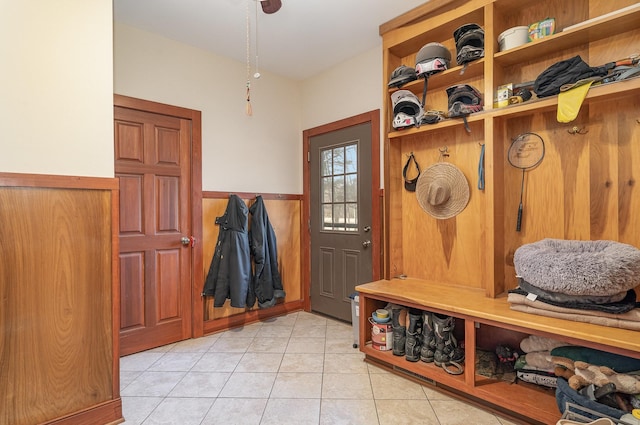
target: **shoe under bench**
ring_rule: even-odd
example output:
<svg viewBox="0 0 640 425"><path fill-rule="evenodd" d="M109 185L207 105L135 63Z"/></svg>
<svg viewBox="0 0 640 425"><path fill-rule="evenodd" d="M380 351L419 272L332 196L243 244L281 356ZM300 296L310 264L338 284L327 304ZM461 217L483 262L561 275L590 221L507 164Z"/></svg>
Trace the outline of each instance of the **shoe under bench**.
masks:
<svg viewBox="0 0 640 425"><path fill-rule="evenodd" d="M555 400L555 390L520 381L514 383L488 378L475 373L476 348L491 346L497 343L508 343L516 348L520 340L529 335L537 335L640 359L640 333L636 331L559 319L511 310L505 294L495 298L487 297L481 288L459 287L426 280L408 278L376 281L357 286L356 290L359 294L359 348L365 355L365 360L413 380L505 415L523 423L555 424L561 415ZM460 375L453 375L431 363L407 361L404 356L394 356L391 351L381 351L373 347L369 319L375 310L386 307L388 303L455 317L458 340L465 351L464 372Z"/></svg>

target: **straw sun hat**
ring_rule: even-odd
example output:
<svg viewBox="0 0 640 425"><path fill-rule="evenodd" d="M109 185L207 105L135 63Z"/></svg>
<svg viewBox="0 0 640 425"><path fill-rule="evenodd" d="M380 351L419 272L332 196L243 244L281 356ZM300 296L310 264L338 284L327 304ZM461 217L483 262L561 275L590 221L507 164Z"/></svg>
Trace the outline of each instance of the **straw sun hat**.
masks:
<svg viewBox="0 0 640 425"><path fill-rule="evenodd" d="M455 166L449 163L443 162L439 162L432 165L422 172L419 176L416 188L416 194L419 205L429 214L438 219L447 219L455 216L464 210L469 200L470 194L468 183L463 173Z"/></svg>

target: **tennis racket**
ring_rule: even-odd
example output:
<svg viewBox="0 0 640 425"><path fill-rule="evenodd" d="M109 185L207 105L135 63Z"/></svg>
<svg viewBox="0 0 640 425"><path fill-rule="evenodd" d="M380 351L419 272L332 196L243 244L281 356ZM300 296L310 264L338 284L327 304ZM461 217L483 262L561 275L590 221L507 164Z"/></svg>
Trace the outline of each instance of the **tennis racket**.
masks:
<svg viewBox="0 0 640 425"><path fill-rule="evenodd" d="M522 174L520 200L518 210L516 231L521 232L521 227L523 212L523 199L525 176L525 171L534 168L541 162L544 157L545 151L544 141L540 136L534 133L522 133L511 143L507 155L509 163L514 167L522 170Z"/></svg>

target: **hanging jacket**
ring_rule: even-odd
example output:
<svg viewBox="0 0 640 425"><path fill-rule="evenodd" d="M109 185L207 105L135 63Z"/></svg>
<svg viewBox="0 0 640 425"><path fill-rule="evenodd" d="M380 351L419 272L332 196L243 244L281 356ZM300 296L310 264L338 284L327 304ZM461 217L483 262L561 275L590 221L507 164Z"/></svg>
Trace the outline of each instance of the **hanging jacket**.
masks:
<svg viewBox="0 0 640 425"><path fill-rule="evenodd" d="M248 209L244 202L236 195L231 194L224 215L216 218L215 222L219 227L219 235L206 279L202 296L214 296L214 307L222 307L228 298L232 307L241 308L247 307L247 299L256 297L250 293L251 275L251 264L248 233Z"/></svg>
<svg viewBox="0 0 640 425"><path fill-rule="evenodd" d="M274 306L278 298L284 298L285 295L278 266L276 237L268 216L262 197L258 195L254 203L249 210L252 216L250 235L251 252L254 262L253 287L258 303L259 308L266 308ZM253 306L253 300L249 300L248 305Z"/></svg>

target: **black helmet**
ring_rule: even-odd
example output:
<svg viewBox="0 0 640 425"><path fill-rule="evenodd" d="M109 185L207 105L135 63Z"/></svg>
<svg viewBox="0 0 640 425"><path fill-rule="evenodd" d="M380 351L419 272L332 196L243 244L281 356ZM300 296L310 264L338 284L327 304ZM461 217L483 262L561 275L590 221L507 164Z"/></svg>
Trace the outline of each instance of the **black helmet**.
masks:
<svg viewBox="0 0 640 425"><path fill-rule="evenodd" d="M457 55L456 59L458 64L462 65L480 58L484 57L484 30L477 24L471 23L460 26L454 33L454 38L456 45Z"/></svg>
<svg viewBox="0 0 640 425"><path fill-rule="evenodd" d="M483 101L482 96L478 90L467 84L460 85L452 86L446 89L448 100L448 116L451 118L458 117L462 117L475 112L483 110Z"/></svg>
<svg viewBox="0 0 640 425"><path fill-rule="evenodd" d="M400 88L405 84L412 81L417 80L416 70L405 65L401 65L393 71L391 75L389 80L388 87L393 88L391 87Z"/></svg>
<svg viewBox="0 0 640 425"><path fill-rule="evenodd" d="M416 56L416 74L418 77L431 75L448 69L451 59L451 54L449 50L440 43L433 42L427 44L420 49Z"/></svg>

